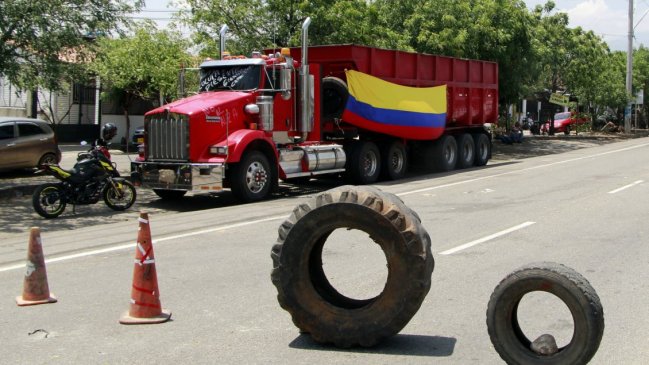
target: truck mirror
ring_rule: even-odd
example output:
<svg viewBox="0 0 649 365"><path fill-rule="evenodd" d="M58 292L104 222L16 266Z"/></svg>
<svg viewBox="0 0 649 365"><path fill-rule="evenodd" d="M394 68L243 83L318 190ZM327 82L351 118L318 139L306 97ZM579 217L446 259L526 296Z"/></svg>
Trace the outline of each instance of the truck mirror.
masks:
<svg viewBox="0 0 649 365"><path fill-rule="evenodd" d="M291 95L292 75L292 68L282 68L280 71L280 88L282 91L282 99L286 100L290 99Z"/></svg>

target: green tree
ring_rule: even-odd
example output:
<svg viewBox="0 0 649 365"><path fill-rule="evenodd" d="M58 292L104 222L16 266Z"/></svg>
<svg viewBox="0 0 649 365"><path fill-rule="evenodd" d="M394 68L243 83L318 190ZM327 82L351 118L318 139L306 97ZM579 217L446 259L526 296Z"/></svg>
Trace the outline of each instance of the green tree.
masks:
<svg viewBox="0 0 649 365"><path fill-rule="evenodd" d="M500 98L502 103L510 103L519 99L524 93L524 87L531 82L533 73L531 69L532 47L530 31L533 27L534 21L522 1L514 0L443 0L411 2L406 8L410 13L400 15L404 19L405 33L410 36L410 45L413 51L459 57L489 60L499 63ZM382 0L386 4L383 8L390 12L389 1ZM391 16L397 17L398 13Z"/></svg>
<svg viewBox="0 0 649 365"><path fill-rule="evenodd" d="M23 89L34 89L40 86L53 90L59 90L69 85L61 80L78 79L86 77L83 66L92 56L93 41L97 35L106 34L123 28L127 23L127 14L140 9L143 1L139 0L53 0L44 1L23 0L0 0L0 74L6 76L11 83Z"/></svg>
<svg viewBox="0 0 649 365"><path fill-rule="evenodd" d="M126 120L127 136L130 131L129 109L137 99L169 101L177 96L179 72L182 67L192 63L192 58L187 52L188 44L178 32L158 31L152 23L144 23L137 28L134 35L115 39L103 38L99 40L96 60L92 64L91 68L108 86L108 90L102 94L104 98L109 97L117 101L123 110Z"/></svg>

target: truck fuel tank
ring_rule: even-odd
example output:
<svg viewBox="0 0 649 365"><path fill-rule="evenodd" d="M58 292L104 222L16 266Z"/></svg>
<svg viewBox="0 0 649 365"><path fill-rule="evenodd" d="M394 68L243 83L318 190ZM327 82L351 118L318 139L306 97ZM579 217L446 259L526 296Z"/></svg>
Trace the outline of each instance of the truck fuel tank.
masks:
<svg viewBox="0 0 649 365"><path fill-rule="evenodd" d="M312 146L302 146L296 147L291 150L280 150L280 166L287 175L296 173L315 172L323 173L326 172L335 172L331 170L343 170L346 162L346 155L341 145L314 145Z"/></svg>

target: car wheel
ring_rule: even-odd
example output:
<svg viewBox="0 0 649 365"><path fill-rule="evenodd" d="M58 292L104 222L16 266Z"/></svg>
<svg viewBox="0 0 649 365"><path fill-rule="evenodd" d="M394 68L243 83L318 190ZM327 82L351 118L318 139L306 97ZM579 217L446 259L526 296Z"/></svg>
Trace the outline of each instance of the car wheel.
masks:
<svg viewBox="0 0 649 365"><path fill-rule="evenodd" d="M37 167L47 164L57 164L58 160L56 155L52 153L46 153L39 159Z"/></svg>

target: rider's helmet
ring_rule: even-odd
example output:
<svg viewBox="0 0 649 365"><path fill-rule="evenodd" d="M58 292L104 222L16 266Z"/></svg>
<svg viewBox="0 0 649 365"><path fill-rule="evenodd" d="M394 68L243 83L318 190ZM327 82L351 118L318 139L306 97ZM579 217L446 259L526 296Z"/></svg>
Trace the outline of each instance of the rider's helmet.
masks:
<svg viewBox="0 0 649 365"><path fill-rule="evenodd" d="M110 141L115 136L117 132L117 128L115 124L110 123L106 123L102 129L102 139L106 141Z"/></svg>

